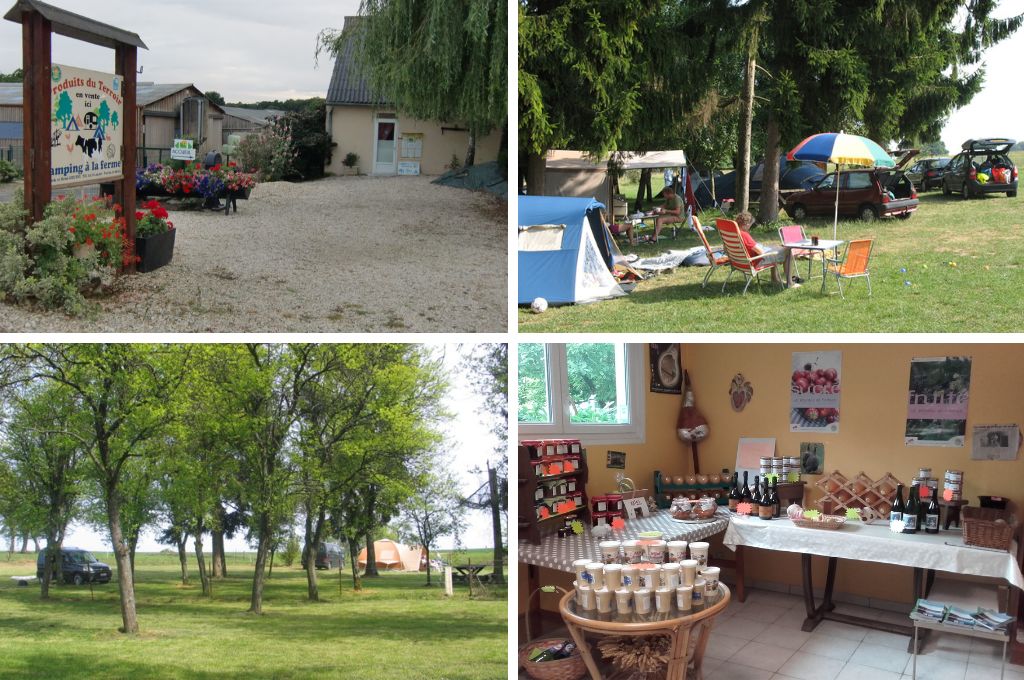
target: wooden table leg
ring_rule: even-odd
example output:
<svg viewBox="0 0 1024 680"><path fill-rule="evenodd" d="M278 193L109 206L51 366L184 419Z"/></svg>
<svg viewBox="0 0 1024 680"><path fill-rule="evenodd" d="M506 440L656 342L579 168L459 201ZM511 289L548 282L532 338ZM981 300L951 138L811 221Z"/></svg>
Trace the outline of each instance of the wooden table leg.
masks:
<svg viewBox="0 0 1024 680"><path fill-rule="evenodd" d="M832 611L836 608L832 600L837 562L837 558L830 556L828 564L826 584L822 606L825 611Z"/></svg>
<svg viewBox="0 0 1024 680"><path fill-rule="evenodd" d="M527 621L527 628L533 636L537 637L542 634L542 628L540 612L539 595L538 593L538 604L533 606L531 597L528 603L528 608L526 613ZM534 593L539 586L539 568L534 565L527 565L527 570L528 578L527 589L529 593Z"/></svg>
<svg viewBox="0 0 1024 680"><path fill-rule="evenodd" d="M806 632L812 632L821 621L821 612L816 606L814 601L813 586L812 563L812 556L806 553L801 555L803 580L802 582L805 605L807 616L802 626L802 630Z"/></svg>
<svg viewBox="0 0 1024 680"><path fill-rule="evenodd" d="M590 674L592 680L602 680L600 672L592 655L584 633L578 626L566 621L565 623L568 630L579 650L586 666Z"/></svg>
<svg viewBox="0 0 1024 680"><path fill-rule="evenodd" d="M666 675L666 680L686 680L686 676L687 660L686 655L690 634L691 628L687 626L676 628L670 637L670 655Z"/></svg>

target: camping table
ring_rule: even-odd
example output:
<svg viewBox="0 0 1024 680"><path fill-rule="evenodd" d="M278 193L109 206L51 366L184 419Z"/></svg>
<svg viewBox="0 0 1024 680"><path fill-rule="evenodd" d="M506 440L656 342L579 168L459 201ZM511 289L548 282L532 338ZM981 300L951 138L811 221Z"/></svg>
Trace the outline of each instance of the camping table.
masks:
<svg viewBox="0 0 1024 680"><path fill-rule="evenodd" d="M797 527L788 518L767 521L733 515L722 543L737 551L737 561L745 547L800 553L802 561L803 591L807 616L801 629L809 633L824 619L913 636L913 626L854 616L835 612L832 600L837 560L844 559L908 566L914 569L913 600L926 595L937 571L1003 579L1011 586L1008 612L1013 616L1017 610L1019 590L1024 588L1024 579L1019 564L1018 546L1014 544L1009 552L968 547L963 542L961 532L940 530L938 534L893 534L886 523L869 525L861 522L847 522L841 529L832 531ZM828 569L821 605L815 605L811 567L813 555L828 557Z"/></svg>
<svg viewBox="0 0 1024 680"><path fill-rule="evenodd" d="M701 670L702 662L712 626L711 620L725 609L730 599L730 591L726 585L719 583L719 591L712 604L684 612L677 610L674 596L670 612L659 613L652 608L652 613L645 615L633 613L623 614L616 612L603 614L595 610L583 610L577 606L574 590L567 593L560 601L559 610L593 680L601 680L602 676L597 666L585 637L587 632L609 636L642 636L667 635L670 639L670 654L665 680L686 680L691 633L696 625L701 625L694 645L692 659L694 670L693 677L702 677Z"/></svg>
<svg viewBox="0 0 1024 680"><path fill-rule="evenodd" d="M467 584L472 579L479 581L479 575L482 570L493 565L493 563L483 563L481 564L471 564L453 565L453 567L459 574L467 579Z"/></svg>
<svg viewBox="0 0 1024 680"><path fill-rule="evenodd" d="M642 224L649 220L652 228L654 228L657 218L665 216L665 213L655 213L648 213L627 215L626 219L632 221L635 225L638 221ZM679 227L686 218L684 216L679 218L676 222L669 223L672 229L672 235L674 239L677 235L677 231Z"/></svg>
<svg viewBox="0 0 1024 680"><path fill-rule="evenodd" d="M527 592L531 593L539 587L539 567L572 573L574 561L585 557L601 561L599 543L603 538L593 537L588 529L583 534L560 538L555 533L542 537L541 543L535 545L521 539L518 544L518 561L528 565L528 581ZM720 506L710 522L682 522L673 519L667 510L660 510L647 517L627 520L625 529L611 533L610 540L624 540L637 539L640 532L662 531L664 540L700 541L725 531L729 523L730 514L727 508ZM714 560L714 564L734 568L736 572L737 588L737 598L741 603L745 599L742 556L738 554L736 560ZM526 616L533 617L537 615L531 601ZM539 630L539 625L531 625L531 630Z"/></svg>
<svg viewBox="0 0 1024 680"><path fill-rule="evenodd" d="M825 254L827 251L839 249L837 248L846 241L840 240L832 240L820 239L816 245L809 239L792 243L784 243L783 246L792 249L803 249L821 252L822 270L822 286L821 290L824 294L827 269Z"/></svg>

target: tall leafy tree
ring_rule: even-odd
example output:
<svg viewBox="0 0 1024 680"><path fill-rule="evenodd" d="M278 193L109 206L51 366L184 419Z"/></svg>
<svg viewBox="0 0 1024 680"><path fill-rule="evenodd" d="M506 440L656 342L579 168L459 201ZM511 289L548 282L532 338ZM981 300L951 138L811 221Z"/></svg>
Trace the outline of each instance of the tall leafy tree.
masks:
<svg viewBox="0 0 1024 680"><path fill-rule="evenodd" d="M101 490L117 568L120 605L124 634L138 633L134 582L122 516L124 471L130 461L142 454L142 444L157 435L169 420L167 405L181 381L188 355L187 348L136 344L85 344L65 345L45 344L41 345L10 345L0 349L0 369L13 381L24 384L38 382L61 386L74 396L78 408L67 413L64 421L66 434L84 447Z"/></svg>
<svg viewBox="0 0 1024 680"><path fill-rule="evenodd" d="M422 481L413 494L403 506L401 517L400 532L408 543L418 542L425 552L427 563L427 585L431 585L431 551L441 537L452 537L458 543L464 523L462 498L455 480L451 477L431 470L423 473Z"/></svg>
<svg viewBox="0 0 1024 680"><path fill-rule="evenodd" d="M382 102L389 102L408 115L425 120L461 122L471 130L465 165L473 165L477 137L507 123L507 4L502 0L361 0L360 12L363 16L352 33L328 30L321 33L320 44L336 57L343 52L345 40L358 40L359 63L373 90Z"/></svg>

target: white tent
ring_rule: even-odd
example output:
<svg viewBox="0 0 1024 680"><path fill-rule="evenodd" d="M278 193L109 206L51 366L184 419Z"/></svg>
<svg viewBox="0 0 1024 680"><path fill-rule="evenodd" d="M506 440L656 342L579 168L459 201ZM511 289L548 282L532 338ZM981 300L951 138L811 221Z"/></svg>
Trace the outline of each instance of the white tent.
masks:
<svg viewBox="0 0 1024 680"><path fill-rule="evenodd" d="M420 570L422 551L421 547L409 547L398 544L389 539L381 539L374 542L375 554L375 563L378 570L415 572ZM358 557L358 567L365 570L367 563L367 549L363 548Z"/></svg>

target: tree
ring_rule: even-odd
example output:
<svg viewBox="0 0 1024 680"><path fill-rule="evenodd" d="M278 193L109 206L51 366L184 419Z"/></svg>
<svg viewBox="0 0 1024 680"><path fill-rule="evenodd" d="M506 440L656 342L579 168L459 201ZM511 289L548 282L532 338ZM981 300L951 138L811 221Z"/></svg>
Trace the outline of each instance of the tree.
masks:
<svg viewBox="0 0 1024 680"><path fill-rule="evenodd" d="M324 30L319 37L319 45L338 58L349 38L357 41L357 61L373 91L381 102L389 102L406 114L420 119L464 123L470 130L465 166L474 165L475 139L499 126L507 125L507 4L502 0L361 0L360 19L350 31Z"/></svg>
<svg viewBox="0 0 1024 680"><path fill-rule="evenodd" d="M116 129L119 125L120 121L119 120L119 115L116 111L112 114L110 122L112 126Z"/></svg>
<svg viewBox="0 0 1024 680"><path fill-rule="evenodd" d="M0 82L7 83L15 83L22 82L24 76L23 69L19 68L9 73L4 73L0 72Z"/></svg>
<svg viewBox="0 0 1024 680"><path fill-rule="evenodd" d="M225 105L225 101L223 96L219 92L215 91L207 91L205 94L206 98L211 102L218 105L223 106Z"/></svg>
<svg viewBox="0 0 1024 680"><path fill-rule="evenodd" d="M103 99L100 104L98 112L98 123L100 127L104 127L110 123L110 117L111 111L106 99Z"/></svg>
<svg viewBox="0 0 1024 680"><path fill-rule="evenodd" d="M431 584L430 552L439 538L450 536L458 543L464 520L462 516L462 498L454 479L434 472L425 472L421 483L403 507L401 518L402 523L400 530L406 542L418 542L425 552L427 563L427 586Z"/></svg>
<svg viewBox="0 0 1024 680"><path fill-rule="evenodd" d="M123 632L130 635L138 632L133 575L122 517L123 493L122 484L126 465L141 454L142 443L157 435L168 419L167 403L176 390L188 357L188 349L137 344L90 344L46 345L9 345L0 350L0 366L11 374L13 384L43 383L63 386L75 399L77 407L65 415L65 433L85 448L102 493L117 569Z"/></svg>
<svg viewBox="0 0 1024 680"><path fill-rule="evenodd" d="M503 584L504 540L505 533L502 522L503 513L507 515L508 505L507 489L508 485L507 441L508 423L508 345L503 343L478 345L466 359L467 366L473 372L470 379L475 389L484 401L481 411L491 416L492 432L500 439L492 460L488 460L486 466L486 482L467 498L467 505L476 509L486 509L491 513L493 550L493 580Z"/></svg>
<svg viewBox="0 0 1024 680"><path fill-rule="evenodd" d="M65 90L59 97L56 105L55 118L66 127L68 123L73 117L73 106L70 97Z"/></svg>

